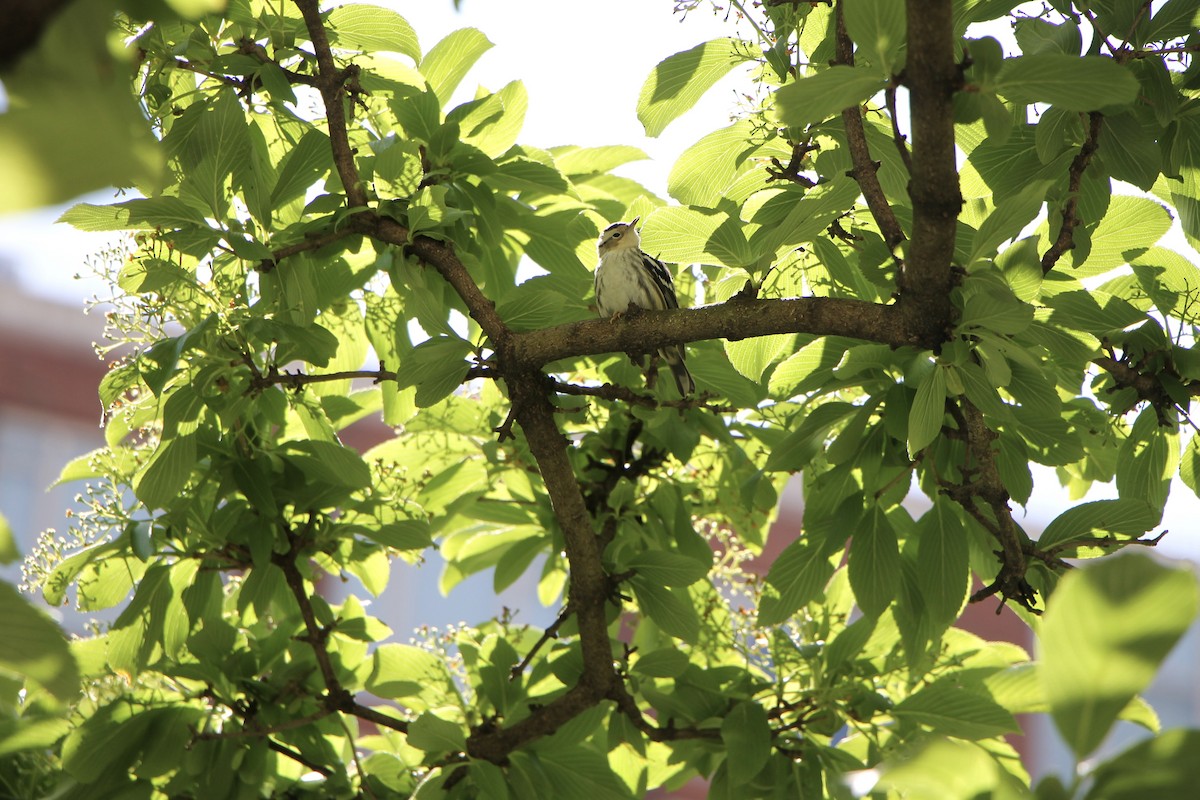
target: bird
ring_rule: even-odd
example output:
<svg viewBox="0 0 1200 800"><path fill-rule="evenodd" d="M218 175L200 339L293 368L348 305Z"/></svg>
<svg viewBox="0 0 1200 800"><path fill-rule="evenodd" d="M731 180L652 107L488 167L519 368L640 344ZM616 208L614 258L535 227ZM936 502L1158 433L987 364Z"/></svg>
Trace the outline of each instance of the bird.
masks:
<svg viewBox="0 0 1200 800"><path fill-rule="evenodd" d="M634 309L658 310L679 308L678 300L670 273L662 262L640 250L640 239L636 226L641 217L635 217L631 222L615 222L602 230L597 243L599 262L594 273L594 286L597 306L602 317L614 318ZM685 364L685 350L682 344L666 346L658 350L658 355L669 365L681 397L695 392L695 383ZM653 384L653 371L647 383Z"/></svg>

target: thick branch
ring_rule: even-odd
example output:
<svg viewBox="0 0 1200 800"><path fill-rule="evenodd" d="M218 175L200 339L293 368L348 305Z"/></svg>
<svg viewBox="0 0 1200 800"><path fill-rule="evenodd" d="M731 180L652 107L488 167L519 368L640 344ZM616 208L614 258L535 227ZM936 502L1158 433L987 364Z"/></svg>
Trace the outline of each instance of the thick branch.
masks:
<svg viewBox="0 0 1200 800"><path fill-rule="evenodd" d="M493 346L499 350L510 337L510 331L495 310L495 303L484 295L475 281L449 244L428 237L418 236L410 241L410 233L406 227L391 219L370 213L356 214L352 221L356 229L380 241L396 245L413 254L436 269L464 302L470 314L493 342Z"/></svg>
<svg viewBox="0 0 1200 800"><path fill-rule="evenodd" d="M1044 275L1052 270L1062 256L1075 246L1073 234L1080 222L1077 212L1083 174L1094 156L1098 148L1098 141L1103 121L1103 115L1099 112L1094 111L1089 113L1089 126L1085 141L1071 163L1068 174L1068 195L1067 200L1061 212L1062 222L1059 233L1055 241L1042 257L1041 263Z"/></svg>
<svg viewBox="0 0 1200 800"><path fill-rule="evenodd" d="M613 664L606 614L608 579L603 567L598 539L567 453L568 442L559 430L554 419L554 410L545 392L542 374L535 369L507 376L515 416L523 429L530 450L537 462L556 517L563 531L566 554L571 567L568 603L577 620L582 653L583 671L578 684L562 696L511 727L477 733L468 740L468 752L475 757L501 762L512 749L531 739L551 733L570 719L603 699L618 680Z"/></svg>
<svg viewBox="0 0 1200 800"><path fill-rule="evenodd" d="M806 332L824 335L837 335L873 341L897 347L908 345L931 347L940 340L922 341L919 334L906 329L895 307L844 299L826 298L798 298L733 302L700 308L668 311L646 311L613 320L589 320L561 325L551 328L513 334L514 357L521 363L532 366L545 364L566 357L614 352L642 352L670 344L721 338L734 340L778 333Z"/></svg>
<svg viewBox="0 0 1200 800"><path fill-rule="evenodd" d="M953 283L951 265L954 249L957 217L963 204L956 168L953 97L962 84L962 75L954 59L954 41L951 0L907 0L907 64L904 75L911 97L912 171L909 192L913 205L912 242L906 260L904 284L900 305L912 330L924 330L927 338L945 338L953 320L950 293Z"/></svg>
<svg viewBox="0 0 1200 800"><path fill-rule="evenodd" d="M858 183L868 207L890 250L894 251L905 238L903 231L879 182L877 174L879 163L872 160L866 138L861 109L857 104L842 111L842 118L849 148L854 167L850 174ZM837 63L852 66L854 62L853 46L844 23L843 2L839 2L836 9Z"/></svg>
<svg viewBox="0 0 1200 800"><path fill-rule="evenodd" d="M357 73L357 69L352 66L340 71L335 64L320 12L318 0L293 0L303 17L318 65L317 87L320 91L326 111L326 117L334 164L346 193L348 206L352 208L366 207L367 195L358 174L354 160L354 154L349 144L345 111L342 100L345 81Z"/></svg>

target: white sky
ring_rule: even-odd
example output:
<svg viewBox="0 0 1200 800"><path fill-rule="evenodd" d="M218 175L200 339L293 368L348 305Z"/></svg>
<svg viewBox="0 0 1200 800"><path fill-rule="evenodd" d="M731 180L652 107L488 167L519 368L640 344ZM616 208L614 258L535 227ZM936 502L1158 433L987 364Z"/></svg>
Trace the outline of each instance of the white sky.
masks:
<svg viewBox="0 0 1200 800"><path fill-rule="evenodd" d="M637 96L646 77L660 59L710 39L735 33L734 25L702 5L684 20L673 12L674 0L610 0L601 4L569 0L462 0L462 13L455 12L451 0L393 0L380 2L397 10L414 26L424 52L450 31L467 26L480 28L496 46L483 55L460 88L461 99L469 99L480 82L496 90L512 79L523 80L529 95L529 109L520 141L534 146L632 144L646 150L652 160L628 164L619 170L666 198L666 177L676 157L704 134L725 125L738 106L737 89L747 89L737 70L703 98L696 108L671 124L659 139L648 139L636 115ZM21 283L32 292L75 304L101 287L73 280L86 258L109 242L110 234L86 234L53 222L67 206L0 218L0 268L12 267ZM1162 526L1172 530L1159 551L1182 555L1200 553L1200 536L1194 521L1200 519L1200 501L1184 485L1176 484ZM1035 495L1023 524L1038 529L1070 504L1049 469L1037 477ZM1100 487L1088 499L1115 496L1115 487ZM99 192L85 199L91 202L110 202L112 192ZM753 39L753 32L743 21L736 32Z"/></svg>

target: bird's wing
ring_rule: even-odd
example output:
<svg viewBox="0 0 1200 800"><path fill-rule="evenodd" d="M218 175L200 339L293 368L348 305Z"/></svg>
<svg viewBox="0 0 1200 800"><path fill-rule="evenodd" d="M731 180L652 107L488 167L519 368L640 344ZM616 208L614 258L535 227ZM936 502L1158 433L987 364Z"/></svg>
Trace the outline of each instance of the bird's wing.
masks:
<svg viewBox="0 0 1200 800"><path fill-rule="evenodd" d="M649 272L654 279L655 284L662 296L665 309L673 309L679 307L678 301L670 273L661 261L643 252L641 253L643 267Z"/></svg>

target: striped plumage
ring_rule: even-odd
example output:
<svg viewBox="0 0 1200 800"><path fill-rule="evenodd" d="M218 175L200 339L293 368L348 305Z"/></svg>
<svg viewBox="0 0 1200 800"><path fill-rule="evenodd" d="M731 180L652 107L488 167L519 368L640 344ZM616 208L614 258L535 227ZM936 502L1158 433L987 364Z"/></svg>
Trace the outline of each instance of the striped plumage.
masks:
<svg viewBox="0 0 1200 800"><path fill-rule="evenodd" d="M626 312L632 306L640 309L657 310L678 308L678 302L670 273L662 262L642 251L636 225L640 218L636 218L630 222L619 222L608 226L601 234L598 241L599 262L594 278L596 300L601 317L611 317ZM670 367L680 394L687 395L695 392L694 382L684 362L685 354L683 345L673 345L659 349L658 354Z"/></svg>

